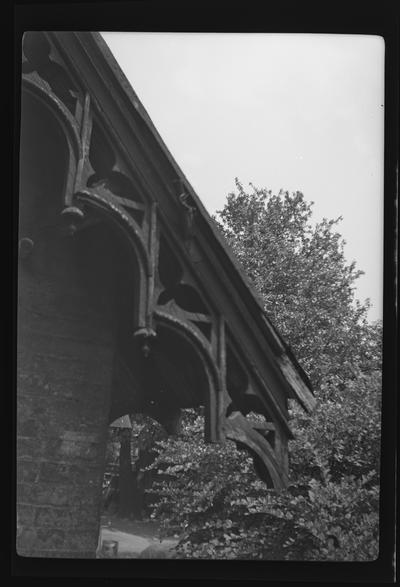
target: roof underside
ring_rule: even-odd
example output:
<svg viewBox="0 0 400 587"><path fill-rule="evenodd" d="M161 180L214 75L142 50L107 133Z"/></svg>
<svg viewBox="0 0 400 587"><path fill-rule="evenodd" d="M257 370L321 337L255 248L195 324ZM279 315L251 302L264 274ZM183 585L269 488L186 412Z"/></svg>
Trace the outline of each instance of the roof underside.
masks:
<svg viewBox="0 0 400 587"><path fill-rule="evenodd" d="M100 33L76 33L83 39L87 51L100 53L102 62L108 66L105 70L108 78L107 82L112 87L118 88L119 99L123 99L127 117L132 116L134 120L139 116L159 149L195 204L199 228L212 248L213 253L229 278L229 288L236 292L252 317L251 328L258 338L266 341L274 356L276 364L285 381L288 395L299 401L308 412L314 407L315 402L310 381L306 374L297 361L294 355L265 313L262 300L254 289L235 258L233 252L218 230L213 220L167 148L138 97L111 52Z"/></svg>

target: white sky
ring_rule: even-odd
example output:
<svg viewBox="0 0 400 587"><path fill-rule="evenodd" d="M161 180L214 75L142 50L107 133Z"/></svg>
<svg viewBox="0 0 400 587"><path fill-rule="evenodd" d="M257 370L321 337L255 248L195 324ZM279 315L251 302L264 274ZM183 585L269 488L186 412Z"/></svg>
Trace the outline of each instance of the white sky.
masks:
<svg viewBox="0 0 400 587"><path fill-rule="evenodd" d="M314 219L344 217L338 228L347 243L345 249L348 262L354 260L366 274L359 279L357 295L362 302L368 296L374 304L369 315L371 321L382 316L384 92L384 41L381 37L367 35L164 33L107 32L102 35L137 94L171 153L210 213L223 208L228 193L234 190L234 178L238 177L246 188L249 182L276 192L280 189L303 192L306 200L314 202Z"/></svg>

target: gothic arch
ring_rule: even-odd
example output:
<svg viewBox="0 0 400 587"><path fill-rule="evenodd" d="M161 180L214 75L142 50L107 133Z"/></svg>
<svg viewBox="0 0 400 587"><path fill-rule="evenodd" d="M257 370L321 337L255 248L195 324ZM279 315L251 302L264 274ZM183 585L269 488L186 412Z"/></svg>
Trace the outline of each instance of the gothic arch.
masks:
<svg viewBox="0 0 400 587"><path fill-rule="evenodd" d="M203 367L207 383L207 389L205 394L206 412L206 428L205 432L206 440L215 441L220 440L220 432L218 428L218 395L220 384L220 374L211 353L211 345L208 345L205 339L190 325L167 313L157 309L155 312L155 324L170 330L178 335L195 353L199 359Z"/></svg>
<svg viewBox="0 0 400 587"><path fill-rule="evenodd" d="M61 223L59 215L72 193L74 176L80 151L79 137L74 133L73 129L60 114L57 104L44 92L29 84L23 86L21 98L20 157L20 237L42 238ZM28 220L28 228L24 219Z"/></svg>
<svg viewBox="0 0 400 587"><path fill-rule="evenodd" d="M62 128L70 149L70 154L74 157L76 165L83 155L83 150L81 140L79 134L79 128L76 120L60 99L46 88L46 86L36 79L23 78L21 90L21 111L23 110L24 100L27 94L40 102L43 106L49 110Z"/></svg>

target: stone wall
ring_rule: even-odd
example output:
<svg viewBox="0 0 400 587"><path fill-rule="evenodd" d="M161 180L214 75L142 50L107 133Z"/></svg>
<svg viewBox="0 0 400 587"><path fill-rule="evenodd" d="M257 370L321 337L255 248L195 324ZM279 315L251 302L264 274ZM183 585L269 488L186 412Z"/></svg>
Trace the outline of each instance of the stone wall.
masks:
<svg viewBox="0 0 400 587"><path fill-rule="evenodd" d="M69 239L58 239L54 242L38 243L28 263L21 262L19 271L17 428L17 549L18 555L56 557L93 557L97 546L106 437L108 421L114 351L114 339L109 307L105 304L94 304L77 268L75 246Z"/></svg>
<svg viewBox="0 0 400 587"><path fill-rule="evenodd" d="M17 418L17 553L22 556L57 557L93 557L97 547L107 429L110 407L115 348L116 312L114 272L119 253L104 222L100 222L72 236L67 236L62 226L63 192L70 166L63 130L49 109L33 96L23 92L21 107L21 135L19 225L19 240L28 245L18 263Z"/></svg>

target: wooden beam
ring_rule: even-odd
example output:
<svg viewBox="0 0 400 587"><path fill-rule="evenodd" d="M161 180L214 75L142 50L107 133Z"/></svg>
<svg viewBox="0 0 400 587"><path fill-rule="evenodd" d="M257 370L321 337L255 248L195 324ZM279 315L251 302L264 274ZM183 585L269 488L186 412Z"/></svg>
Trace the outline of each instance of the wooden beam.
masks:
<svg viewBox="0 0 400 587"><path fill-rule="evenodd" d="M289 384L291 391L291 396L299 402L307 412L312 412L316 405L316 399L308 387L295 369L292 363L286 354L283 354L277 358L278 365Z"/></svg>

